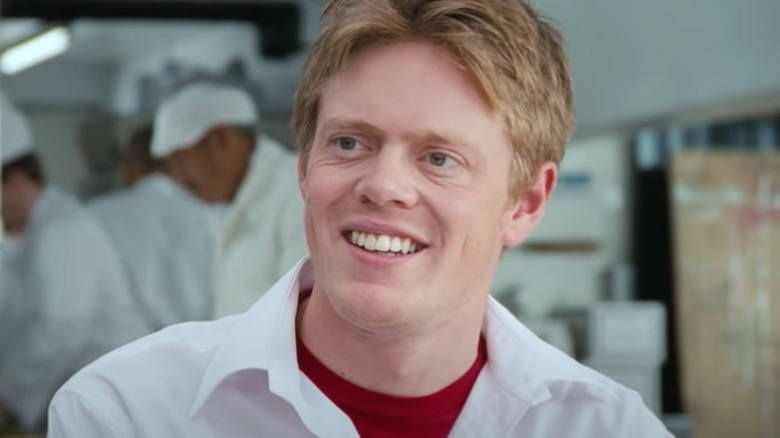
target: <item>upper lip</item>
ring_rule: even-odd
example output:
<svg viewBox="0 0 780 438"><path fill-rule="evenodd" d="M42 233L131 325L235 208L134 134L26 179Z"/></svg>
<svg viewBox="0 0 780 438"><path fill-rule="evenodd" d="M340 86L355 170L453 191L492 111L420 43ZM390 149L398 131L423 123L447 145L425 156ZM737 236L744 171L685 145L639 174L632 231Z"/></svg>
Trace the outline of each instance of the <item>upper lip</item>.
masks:
<svg viewBox="0 0 780 438"><path fill-rule="evenodd" d="M427 245L425 239L417 233L404 227L376 221L368 220L358 220L356 221L350 221L343 225L342 232L346 232L355 231L380 235L384 234L385 235L401 237L402 238L406 237L419 244Z"/></svg>

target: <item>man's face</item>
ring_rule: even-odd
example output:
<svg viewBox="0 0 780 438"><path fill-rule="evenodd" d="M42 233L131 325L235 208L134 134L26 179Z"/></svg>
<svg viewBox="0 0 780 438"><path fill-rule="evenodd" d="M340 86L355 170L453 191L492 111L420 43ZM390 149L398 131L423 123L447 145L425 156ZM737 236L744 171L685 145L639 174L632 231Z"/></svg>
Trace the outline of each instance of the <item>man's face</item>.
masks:
<svg viewBox="0 0 780 438"><path fill-rule="evenodd" d="M404 43L361 51L326 85L321 98L317 128L307 167L300 170L300 184L306 207L306 232L316 276L315 288L325 294L330 307L341 318L376 327L436 322L436 318L452 318L469 311L482 311L502 247L519 243L518 222L520 200L509 200L511 149L503 126L472 82L442 49L425 43Z"/></svg>
<svg viewBox="0 0 780 438"><path fill-rule="evenodd" d="M165 165L170 176L186 189L205 202L210 203L226 202L231 200L240 182L242 175L235 175L238 171L228 164L236 158L225 156L231 153L229 149L221 148L207 135L198 143L191 147L177 151L165 159Z"/></svg>

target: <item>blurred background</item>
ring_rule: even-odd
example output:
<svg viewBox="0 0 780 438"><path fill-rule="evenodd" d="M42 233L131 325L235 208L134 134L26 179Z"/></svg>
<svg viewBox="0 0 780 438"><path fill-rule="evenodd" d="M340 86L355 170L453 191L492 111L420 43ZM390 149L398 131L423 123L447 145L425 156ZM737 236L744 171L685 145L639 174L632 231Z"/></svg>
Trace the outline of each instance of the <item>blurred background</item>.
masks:
<svg viewBox="0 0 780 438"><path fill-rule="evenodd" d="M649 2L536 0L535 4L562 29L568 47L574 82L578 124L562 166L561 180L543 223L526 244L506 252L495 280L494 295L539 335L590 366L635 389L679 438L780 437L780 326L780 269L780 116L780 3L776 0L657 0ZM274 1L266 0L3 0L0 12L0 88L28 115L48 181L86 201L120 188L119 156L133 128L152 118L158 103L184 82L203 77L238 84L252 94L261 115L261 129L292 148L289 124L292 100L307 50L317 35L323 0ZM7 413L2 432L14 433L14 418Z"/></svg>

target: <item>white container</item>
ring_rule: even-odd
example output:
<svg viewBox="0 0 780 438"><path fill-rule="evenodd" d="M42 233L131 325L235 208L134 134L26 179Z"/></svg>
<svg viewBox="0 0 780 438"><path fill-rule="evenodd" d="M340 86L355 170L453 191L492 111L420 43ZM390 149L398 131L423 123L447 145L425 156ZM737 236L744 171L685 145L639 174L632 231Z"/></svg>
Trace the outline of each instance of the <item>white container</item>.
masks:
<svg viewBox="0 0 780 438"><path fill-rule="evenodd" d="M666 333L665 327L666 319L665 307L661 303L655 302L605 302L595 304L590 310L588 329L588 357L601 363L614 359L624 364L626 360L654 366L663 364L667 356Z"/></svg>

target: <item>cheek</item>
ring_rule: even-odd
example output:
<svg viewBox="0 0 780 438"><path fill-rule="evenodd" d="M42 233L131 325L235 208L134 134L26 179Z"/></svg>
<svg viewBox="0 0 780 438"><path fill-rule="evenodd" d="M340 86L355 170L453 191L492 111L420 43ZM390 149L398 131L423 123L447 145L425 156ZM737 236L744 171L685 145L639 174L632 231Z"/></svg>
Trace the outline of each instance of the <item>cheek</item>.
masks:
<svg viewBox="0 0 780 438"><path fill-rule="evenodd" d="M181 170L183 178L187 184L200 187L204 176L208 176L208 168L201 163L195 160L189 160L188 162L184 163Z"/></svg>
<svg viewBox="0 0 780 438"><path fill-rule="evenodd" d="M488 191L482 191L468 188L447 194L439 194L435 199L437 216L443 231L448 234L450 239L460 240L463 250L468 253L489 246L498 245L501 230L503 206L504 199ZM449 238L445 235L445 239Z"/></svg>
<svg viewBox="0 0 780 438"><path fill-rule="evenodd" d="M323 209L348 193L347 174L348 173L325 168L311 167L308 172L302 184L302 191L304 194L306 202L316 210Z"/></svg>

